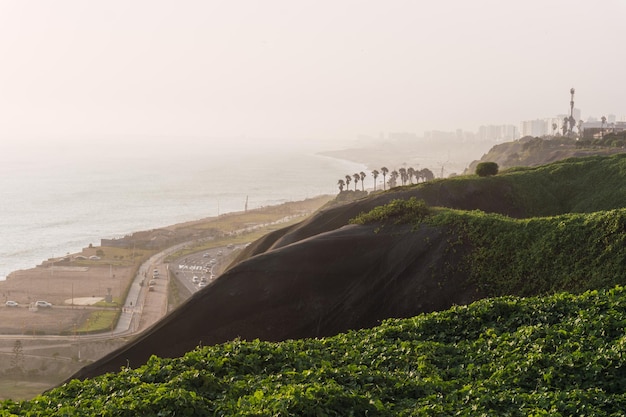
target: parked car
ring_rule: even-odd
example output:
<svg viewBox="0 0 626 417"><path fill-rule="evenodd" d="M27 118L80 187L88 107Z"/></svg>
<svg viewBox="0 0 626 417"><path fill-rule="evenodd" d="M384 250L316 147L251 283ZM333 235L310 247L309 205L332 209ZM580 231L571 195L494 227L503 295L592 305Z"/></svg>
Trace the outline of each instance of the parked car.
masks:
<svg viewBox="0 0 626 417"><path fill-rule="evenodd" d="M198 283L199 281L199 277L197 276L193 276L192 281L194 283Z"/></svg>
<svg viewBox="0 0 626 417"><path fill-rule="evenodd" d="M14 301L8 300L10 301L6 301L5 305L8 307L17 307L20 305L15 301Z"/></svg>
<svg viewBox="0 0 626 417"><path fill-rule="evenodd" d="M37 306L35 307L47 308L51 308L52 306L52 304L46 301L40 300L38 301L36 301L35 305Z"/></svg>

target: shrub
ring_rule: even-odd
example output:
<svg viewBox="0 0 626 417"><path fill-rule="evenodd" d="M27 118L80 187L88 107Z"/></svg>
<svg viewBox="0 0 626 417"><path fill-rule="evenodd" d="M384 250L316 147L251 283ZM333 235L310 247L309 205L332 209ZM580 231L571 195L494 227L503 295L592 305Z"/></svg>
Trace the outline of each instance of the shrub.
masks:
<svg viewBox="0 0 626 417"><path fill-rule="evenodd" d="M499 168L497 163L493 162L482 162L477 165L476 170L477 171L475 171L477 175L482 177L495 175L499 173L498 172Z"/></svg>

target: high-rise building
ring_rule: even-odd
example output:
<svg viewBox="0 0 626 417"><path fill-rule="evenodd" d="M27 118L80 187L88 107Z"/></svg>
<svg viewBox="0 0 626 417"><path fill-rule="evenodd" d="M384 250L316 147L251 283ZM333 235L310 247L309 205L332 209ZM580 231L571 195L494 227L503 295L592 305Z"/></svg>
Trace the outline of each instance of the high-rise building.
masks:
<svg viewBox="0 0 626 417"><path fill-rule="evenodd" d="M507 141L514 140L519 138L519 133L517 128L513 125L489 125L485 126L480 126L477 135L477 139L483 141Z"/></svg>
<svg viewBox="0 0 626 417"><path fill-rule="evenodd" d="M548 131L548 124L546 119L534 119L536 120L522 121L520 131L522 137L528 136L539 137L546 135Z"/></svg>

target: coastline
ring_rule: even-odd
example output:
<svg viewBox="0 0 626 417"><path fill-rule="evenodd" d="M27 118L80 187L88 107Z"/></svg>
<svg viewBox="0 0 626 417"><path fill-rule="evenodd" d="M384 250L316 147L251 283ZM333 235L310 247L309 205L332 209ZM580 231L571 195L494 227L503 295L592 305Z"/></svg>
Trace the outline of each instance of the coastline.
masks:
<svg viewBox="0 0 626 417"><path fill-rule="evenodd" d="M135 231L166 227L182 222L243 210L247 199L249 208L259 208L336 192L336 174L361 170L360 164L315 154L318 149L300 150L296 144L278 149L264 147L262 157L251 149L225 146L218 149L188 148L177 154L158 148L131 154L126 148L116 150L108 159L90 153L78 155L55 148L45 155L45 161L26 151L11 156L10 163L3 166L9 175L0 187L6 206L0 226L0 276L4 277L15 271L31 268L44 260L80 251L91 243L95 245L103 238L119 238Z"/></svg>
<svg viewBox="0 0 626 417"><path fill-rule="evenodd" d="M169 311L187 299L192 294L181 294L179 282L170 271L165 256L178 245L147 249L138 244L153 241L154 236L181 236L185 242L191 242L190 253L209 250L207 244L219 248L254 240L272 231L302 220L333 199L334 195L322 195L316 197L243 211L226 213L218 216L180 223L148 231L135 232L127 237L127 247L97 246L88 247L64 260L60 258L44 260L39 266L12 272L6 280L0 282L1 302L16 299L19 307L0 307L0 358L9 358L15 343L19 340L24 350L29 351L29 363L24 365L25 374L10 377L14 383L24 385L19 398L30 398L47 388L55 386L89 362L94 361L130 340L136 332L140 332L153 325ZM144 276L156 269L161 272L154 292L137 283ZM0 361L0 375L9 375L11 364L9 359ZM52 303L52 308L35 308L36 300L44 300ZM171 263L187 256L187 252L174 252ZM230 254L223 257L221 269L227 267L231 259ZM98 330L98 322L108 317L108 324ZM67 345L61 352L56 346L63 339ZM141 299L132 296L138 289ZM2 394L17 398L15 394L8 392ZM113 320L112 314L119 315L119 320ZM74 259L83 255L86 259ZM88 259L96 255L100 259Z"/></svg>
<svg viewBox="0 0 626 417"><path fill-rule="evenodd" d="M135 259L141 254L157 252L182 241L188 241L210 239L220 235L226 235L238 230L252 228L256 225L265 224L287 216L304 216L312 213L334 198L334 195L320 195L311 198L261 207L246 211L235 211L160 227L156 229L137 231L118 239L100 238L101 244L97 245L90 245L75 253L67 253L63 256L45 259L38 264L31 267L12 271L4 279L0 279L0 295L4 294L4 298L8 299L8 295L3 290L3 284L19 277L27 277L40 274L41 270L49 270L50 277L59 276L65 273L85 272L93 268L104 267L115 269L126 267L131 267L133 263L124 262L122 252L131 250L130 258ZM116 249L110 257L98 256L107 248ZM115 246L110 246L115 242Z"/></svg>

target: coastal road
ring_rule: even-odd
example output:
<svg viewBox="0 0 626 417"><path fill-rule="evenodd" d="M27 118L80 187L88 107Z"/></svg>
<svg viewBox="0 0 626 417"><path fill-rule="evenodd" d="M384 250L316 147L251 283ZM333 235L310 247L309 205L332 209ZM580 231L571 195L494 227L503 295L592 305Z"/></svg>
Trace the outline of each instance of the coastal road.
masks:
<svg viewBox="0 0 626 417"><path fill-rule="evenodd" d="M171 267L175 277L193 294L216 279L226 257L245 245L219 247L188 255L171 264L164 263L165 258L171 254L189 245L198 242L186 242L154 255L141 265L131 284L118 321L115 327L110 331L97 334L85 335L40 335L12 334L0 335L0 340L31 339L53 340L75 342L78 338L85 341L94 340L99 340L130 336L142 331L154 324L168 312L169 271ZM110 310L115 308L88 306L80 306L80 310ZM67 310L77 308L77 306L71 306L53 305L52 310ZM4 309L24 309L24 306L14 307L0 306ZM154 279L154 285L151 291L149 283ZM205 278L205 285L199 285L202 278ZM193 282L193 276L198 276L198 282ZM159 272L155 279L155 271ZM44 314L46 309L41 309Z"/></svg>
<svg viewBox="0 0 626 417"><path fill-rule="evenodd" d="M218 277L218 273L223 267L223 263L228 256L234 252L244 247L246 245L228 245L228 246L209 249L180 258L170 264L170 270L186 289L192 294L198 291L211 283Z"/></svg>

